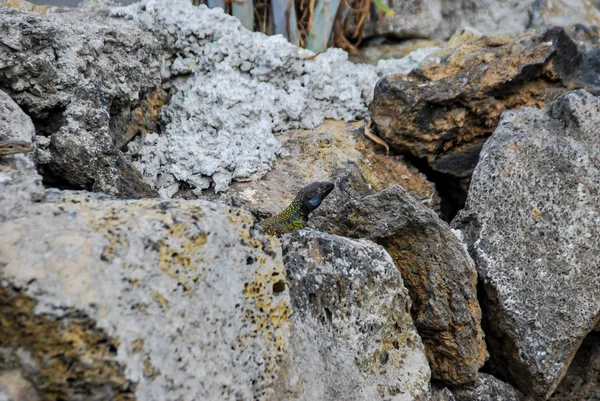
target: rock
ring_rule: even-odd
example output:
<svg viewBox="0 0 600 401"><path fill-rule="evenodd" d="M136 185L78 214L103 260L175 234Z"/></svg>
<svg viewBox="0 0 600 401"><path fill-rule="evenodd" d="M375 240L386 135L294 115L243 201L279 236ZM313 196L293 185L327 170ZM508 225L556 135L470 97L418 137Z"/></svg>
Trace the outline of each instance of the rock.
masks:
<svg viewBox="0 0 600 401"><path fill-rule="evenodd" d="M0 42L6 45L0 55L0 88L9 94L34 121L40 138L38 154L40 167L48 183L52 185L93 189L124 197L155 196L155 192L143 181L141 176L115 145L123 134L119 129L119 120L130 113L147 94L158 87L161 81L162 51L153 36L128 21L106 18L106 11L91 9L49 14L42 16L0 7L0 18L3 22L0 32Z"/></svg>
<svg viewBox="0 0 600 401"><path fill-rule="evenodd" d="M363 37L378 35L393 36L400 38L426 37L441 40L449 38L456 30L466 27L471 27L487 35L511 35L520 34L531 28L542 26L551 26L555 25L566 26L580 23L596 25L600 24L600 13L592 0L534 0L518 1L496 0L473 1L469 0L455 1L430 0L426 1L408 0L383 0L383 3L395 10L395 15L382 20L379 13L371 15L363 30Z"/></svg>
<svg viewBox="0 0 600 401"><path fill-rule="evenodd" d="M590 401L597 400L600 395L600 333L592 331L584 340L572 361L565 376L549 400L556 401Z"/></svg>
<svg viewBox="0 0 600 401"><path fill-rule="evenodd" d="M271 395L285 371L289 342L289 294L278 286L285 275L278 245L273 239L266 239L253 228L253 217L247 213L203 202L179 202L101 200L66 192L56 203L43 203L30 210L30 214L0 225L0 260L3 284L1 291L3 327L0 346L29 351L39 373L33 378L35 386L64 399L72 399L77 394L88 394L90 400L125 398L152 399L223 399L235 394L239 400ZM52 354L62 354L61 359L47 359Z"/></svg>
<svg viewBox="0 0 600 401"><path fill-rule="evenodd" d="M4 371L0 373L0 400L5 401L38 401L39 398L31 383L24 378L21 372L17 371Z"/></svg>
<svg viewBox="0 0 600 401"><path fill-rule="evenodd" d="M442 387L444 388L432 388L430 397L430 401L457 401L452 393L447 387Z"/></svg>
<svg viewBox="0 0 600 401"><path fill-rule="evenodd" d="M41 182L41 178L37 173L33 159L31 154L17 154L0 158L0 225L6 221L14 218L25 211L32 200L38 200L44 197L44 192ZM33 143L36 137L33 122L6 93L0 90L0 140L19 140Z"/></svg>
<svg viewBox="0 0 600 401"><path fill-rule="evenodd" d="M461 230L477 268L482 285L482 305L487 324L486 336L491 354L490 366L527 395L546 400L558 385L586 334L597 324L600 308L600 237L599 229L600 155L597 130L600 119L600 100L585 91L574 91L564 95L541 110L527 108L517 111L505 112L496 131L485 144L470 187L467 204L453 224Z"/></svg>
<svg viewBox="0 0 600 401"><path fill-rule="evenodd" d="M298 378L298 388L304 388L301 400L322 400L325 393L330 400L398 400L415 401L427 399L430 371L421 341L414 327L410 313L410 300L399 273L390 257L383 248L367 240L354 240L308 230L301 231L283 236L282 245L296 333L291 345L295 356L292 369Z"/></svg>
<svg viewBox="0 0 600 401"><path fill-rule="evenodd" d="M37 13L43 15L57 11L59 9L56 7L44 5L37 5L27 1L23 0L0 0L0 6L3 7L13 8L22 11L27 11Z"/></svg>
<svg viewBox="0 0 600 401"><path fill-rule="evenodd" d="M276 161L272 169L259 181L234 183L227 192L218 198L233 206L247 208L263 219L278 213L290 204L300 189L315 181L335 181L336 188L324 202L329 202L329 197L336 198L343 197L345 203L349 197L361 198L379 191L392 184L400 184L408 192L425 205L435 210L439 210L439 199L433 185L401 156L386 155L381 147L363 136L360 132L364 123L350 123L327 120L324 124L313 130L297 130L284 133L278 137L287 156Z"/></svg>
<svg viewBox="0 0 600 401"><path fill-rule="evenodd" d="M458 384L473 381L487 357L486 349L480 324L481 314L476 292L476 272L473 262L459 240L446 224L432 210L427 208L410 196L397 184L375 194L359 199L352 199L345 203L337 203L333 192L320 207L312 213L309 225L323 231L345 236L371 239L384 246L390 254L401 273L412 300L412 315L425 347L432 371L432 377L450 384Z"/></svg>
<svg viewBox="0 0 600 401"><path fill-rule="evenodd" d="M273 133L296 129L313 129L326 119L353 120L365 116L375 82L383 74L409 71L430 52L424 49L406 59L384 62L377 66L357 65L349 61L347 54L339 49L331 49L316 57L310 52L292 45L279 36L267 36L245 30L237 19L225 14L219 9L208 9L204 6L195 7L187 0L146 0L126 7L112 9L111 15L137 21L156 36L171 55L164 69L167 78L178 91L162 110L161 121L164 128L159 135L151 135L135 165L150 184L164 197L172 197L180 191L190 189L197 195L211 187L217 192L225 191L233 181L249 181L259 178L272 168L277 156L283 156L281 145Z"/></svg>
<svg viewBox="0 0 600 401"><path fill-rule="evenodd" d="M452 392L456 401L521 401L525 399L519 392L510 386L510 385L499 380L493 376L485 373L480 373L477 379L474 383L457 388L453 388Z"/></svg>
<svg viewBox="0 0 600 401"><path fill-rule="evenodd" d="M566 86L577 78L578 68L582 63L583 55L579 53L576 45L561 28L552 28L541 34L531 34L517 38L481 36L469 30L460 31L451 39L446 48L432 55L422 63L421 67L407 76L397 75L384 77L377 83L370 111L379 135L398 151L426 160L429 166L437 172L460 178L470 176L477 162L480 149L487 138L494 130L503 111L528 106L540 107L566 90Z"/></svg>

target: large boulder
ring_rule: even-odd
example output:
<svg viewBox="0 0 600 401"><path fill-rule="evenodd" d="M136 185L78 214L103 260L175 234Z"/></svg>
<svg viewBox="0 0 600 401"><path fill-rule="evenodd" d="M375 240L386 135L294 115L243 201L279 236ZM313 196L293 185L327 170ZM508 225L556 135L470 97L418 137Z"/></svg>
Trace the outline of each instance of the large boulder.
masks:
<svg viewBox="0 0 600 401"><path fill-rule="evenodd" d="M476 272L473 262L461 243L446 223L439 218L434 211L426 207L412 197L398 185L394 185L376 194L348 199L334 197L313 212L309 225L321 230L345 236L371 239L385 247L392 257L403 278L412 300L412 313L415 324L423 341L432 370L432 377L450 384L459 384L472 381L477 377L477 372L486 360L487 354L480 323L481 313L476 290Z"/></svg>
<svg viewBox="0 0 600 401"><path fill-rule="evenodd" d="M392 260L384 249L367 240L354 240L309 230L302 230L282 237L284 260L292 305L294 328L292 343L294 359L291 369L298 376L298 389L305 389L299 399L304 400L328 400L401 400L412 401L427 400L430 371L420 338L413 324L410 312L410 299L401 277Z"/></svg>
<svg viewBox="0 0 600 401"><path fill-rule="evenodd" d="M462 232L476 265L482 285L484 315L489 328L486 332L491 356L490 366L509 380L525 394L547 400L560 382L582 341L597 323L600 315L600 221L599 213L600 173L600 144L597 129L600 123L600 99L584 91L574 91L564 95L541 110L529 108L505 113L493 135L485 144L470 187L467 204L454 223Z"/></svg>

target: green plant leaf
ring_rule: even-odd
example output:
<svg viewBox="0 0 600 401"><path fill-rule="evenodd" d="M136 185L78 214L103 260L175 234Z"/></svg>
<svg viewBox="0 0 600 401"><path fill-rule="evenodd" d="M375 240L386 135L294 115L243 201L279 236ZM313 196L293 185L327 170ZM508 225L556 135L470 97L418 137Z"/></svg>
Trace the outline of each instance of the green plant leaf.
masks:
<svg viewBox="0 0 600 401"><path fill-rule="evenodd" d="M389 16L394 16L395 14L395 12L384 4L383 4L382 0L373 0L373 2L378 9L384 13Z"/></svg>

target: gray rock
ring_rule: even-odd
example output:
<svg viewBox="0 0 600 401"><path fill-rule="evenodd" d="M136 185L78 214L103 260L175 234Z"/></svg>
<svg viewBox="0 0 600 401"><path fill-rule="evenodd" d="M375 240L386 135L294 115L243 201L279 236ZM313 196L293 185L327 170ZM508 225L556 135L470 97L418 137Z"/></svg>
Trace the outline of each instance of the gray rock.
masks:
<svg viewBox="0 0 600 401"><path fill-rule="evenodd" d="M410 312L410 299L392 259L383 248L367 240L354 240L309 230L302 230L282 237L282 246L295 326L292 347L295 356L292 370L298 378L298 388L304 388L301 400L427 400L430 371L421 341L414 327ZM290 399L284 395L279 399Z"/></svg>
<svg viewBox="0 0 600 401"><path fill-rule="evenodd" d="M161 81L162 51L154 37L130 22L107 18L106 11L90 9L41 16L0 7L0 41L6 45L0 55L0 88L8 93L25 112L35 120L40 138L38 156L40 167L50 183L98 190L121 196L151 196L155 194L143 181L141 176L115 145L125 128L118 122L127 117L149 91L159 86Z"/></svg>
<svg viewBox="0 0 600 401"><path fill-rule="evenodd" d="M319 208L312 213L309 225L328 232L351 237L368 238L384 246L390 254L401 273L412 300L412 315L425 347L432 370L432 377L454 385L473 381L487 357L487 353L480 324L481 313L476 291L476 272L473 262L459 240L446 224L432 211L414 199L398 185L394 185L378 193L361 198L348 199L351 193L334 191Z"/></svg>
<svg viewBox="0 0 600 401"><path fill-rule="evenodd" d="M600 201L600 146L597 128L600 123L600 99L581 90L565 94L542 110L533 109L505 112L498 127L484 147L469 190L467 205L453 224L461 229L475 261L486 299L482 304L489 329L487 336L492 356L491 366L524 393L544 399L550 396L564 375L583 338L596 324L600 311L600 218L598 205Z"/></svg>
<svg viewBox="0 0 600 401"><path fill-rule="evenodd" d="M600 13L592 0L527 0L523 1L507 0L487 0L479 1L467 0L455 1L433 0L382 0L396 12L393 17L388 16L382 21L379 14L372 15L362 32L365 37L376 35L392 35L402 38L426 37L444 40L453 35L456 30L469 26L487 35L509 35L520 34L533 27L558 25L565 26L579 23L596 24L600 21Z"/></svg>
<svg viewBox="0 0 600 401"><path fill-rule="evenodd" d="M41 182L41 178L37 173L33 157L30 152L29 154L17 154L0 158L0 224L24 213L32 200L43 198L44 192ZM36 136L34 126L31 120L7 94L0 90L0 140L18 140L33 142Z"/></svg>
<svg viewBox="0 0 600 401"><path fill-rule="evenodd" d="M491 375L484 373L480 373L476 381L469 385L465 385L459 388L453 388L452 392L456 401L524 401L524 396L508 384L501 381Z"/></svg>
<svg viewBox="0 0 600 401"><path fill-rule="evenodd" d="M600 333L597 331L593 331L585 338L571 363L565 376L549 400L553 401L594 401L600 399Z"/></svg>

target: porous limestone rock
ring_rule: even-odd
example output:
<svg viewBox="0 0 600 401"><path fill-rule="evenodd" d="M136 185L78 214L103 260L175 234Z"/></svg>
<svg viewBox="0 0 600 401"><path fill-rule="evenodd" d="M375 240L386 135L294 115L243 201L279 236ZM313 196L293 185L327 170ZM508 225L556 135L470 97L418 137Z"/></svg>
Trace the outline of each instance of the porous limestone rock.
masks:
<svg viewBox="0 0 600 401"><path fill-rule="evenodd" d="M295 128L314 128L326 118L352 120L362 117L371 98L373 85L381 75L395 71L407 72L431 51L423 50L406 61L386 62L378 66L356 65L348 61L346 52L334 48L315 57L310 57L312 53L288 43L282 36L267 36L245 30L237 19L226 14L220 9L209 9L204 6L194 7L188 0L145 0L126 7L112 9L111 15L138 21L157 36L172 56L165 69L166 76L178 90L162 112L163 135L151 135L136 164L146 179L165 197L170 197L181 189L191 188L197 193L212 186L216 192L224 191L232 180L245 181L259 177L269 170L278 155L282 155L281 146L272 133Z"/></svg>
<svg viewBox="0 0 600 401"><path fill-rule="evenodd" d="M324 393L331 400L364 400L425 401L428 397L430 371L421 341L414 327L410 312L410 300L399 273L390 257L383 248L367 240L354 240L309 230L302 230L282 237L282 245L293 314L294 328L292 347L294 362L291 367L292 374L297 374L298 388L304 389L301 400L322 400ZM290 399L284 396L278 399Z"/></svg>
<svg viewBox="0 0 600 401"><path fill-rule="evenodd" d="M385 247L392 257L403 278L412 300L412 315L425 347L432 371L432 377L450 384L459 384L472 381L477 377L477 372L486 360L487 354L480 323L481 313L476 290L477 276L473 262L460 241L447 225L434 212L417 201L398 185L394 185L376 194L344 201L342 197L326 201L312 213L309 225L323 231L345 236L371 239Z"/></svg>
<svg viewBox="0 0 600 401"><path fill-rule="evenodd" d="M489 35L520 34L531 28L556 25L565 26L581 23L598 25L600 21L600 12L592 0L476 0L383 0L384 3L395 11L395 15L382 18L380 13L373 13L365 25L363 32L364 37L376 35L387 35L403 38L426 37L446 41L456 30L466 27L470 27Z"/></svg>
<svg viewBox="0 0 600 401"><path fill-rule="evenodd" d="M154 37L130 22L107 18L106 11L91 8L58 13L49 13L45 16L0 7L0 42L4 45L0 56L0 89L6 91L35 122L39 138L38 161L47 181L52 184L99 190L124 197L151 196L157 194L143 181L141 176L115 145L119 136L119 120L127 118L149 91L161 84L162 50Z"/></svg>
<svg viewBox="0 0 600 401"><path fill-rule="evenodd" d="M491 355L490 366L525 394L547 400L560 382L582 341L597 323L600 315L600 179L600 144L597 130L600 123L600 99L584 91L573 91L564 95L541 110L528 108L504 113L497 129L485 144L471 184L466 207L453 224L461 230L477 267L483 290L482 305L488 328L486 334Z"/></svg>
<svg viewBox="0 0 600 401"><path fill-rule="evenodd" d="M427 181L425 176L407 163L402 156L386 155L384 149L362 135L364 123L350 123L339 121L328 120L314 130L295 130L287 132L277 137L288 156L278 159L271 170L258 181L234 183L219 199L231 205L248 209L261 218L266 218L278 213L289 205L301 188L315 181L333 181L337 186L324 202L340 203L336 198L360 197L377 192L392 184L400 184L419 201L428 207L438 211L440 201L433 184Z"/></svg>
<svg viewBox="0 0 600 401"><path fill-rule="evenodd" d="M435 172L462 179L470 176L477 162L482 145L495 128L503 111L527 106L540 107L566 91L568 86L578 83L580 70L584 57L562 28L552 28L542 33L534 33L515 38L482 36L473 31L465 29L456 33L445 48L433 54L409 75L392 75L383 78L376 84L374 98L370 110L378 134L399 152L410 154L426 161Z"/></svg>
<svg viewBox="0 0 600 401"><path fill-rule="evenodd" d="M483 373L479 373L477 380L473 383L453 388L452 393L456 401L522 401L525 397L508 384L501 381L489 374Z"/></svg>

